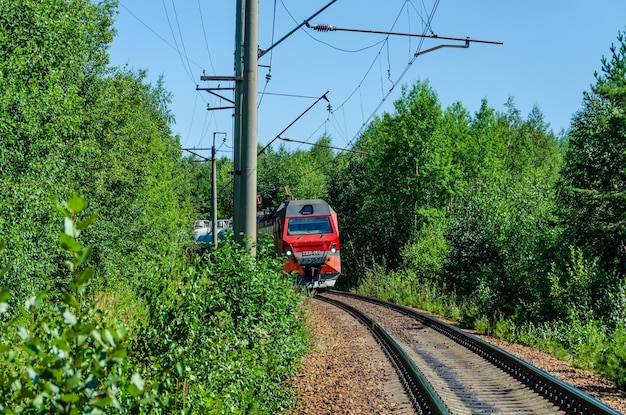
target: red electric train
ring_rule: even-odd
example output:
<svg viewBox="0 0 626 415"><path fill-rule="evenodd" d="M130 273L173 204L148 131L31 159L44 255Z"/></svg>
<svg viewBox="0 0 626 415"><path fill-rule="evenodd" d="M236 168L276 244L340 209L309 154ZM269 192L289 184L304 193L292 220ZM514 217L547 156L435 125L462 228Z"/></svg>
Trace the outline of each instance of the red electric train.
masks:
<svg viewBox="0 0 626 415"><path fill-rule="evenodd" d="M257 219L258 232L272 234L276 252L285 256L286 260L284 267L285 272L290 273L294 271L297 273L296 283L308 289L317 289L330 288L334 286L341 272L339 229L336 212L322 199L309 199L307 200L288 200L269 212L260 214Z"/></svg>

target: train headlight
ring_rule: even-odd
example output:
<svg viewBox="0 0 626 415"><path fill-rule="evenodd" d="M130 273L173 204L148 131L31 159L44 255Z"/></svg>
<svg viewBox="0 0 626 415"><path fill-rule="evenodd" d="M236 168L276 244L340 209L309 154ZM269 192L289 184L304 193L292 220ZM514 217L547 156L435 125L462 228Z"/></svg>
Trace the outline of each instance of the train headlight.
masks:
<svg viewBox="0 0 626 415"><path fill-rule="evenodd" d="M285 256L292 257L293 255L293 251L292 253L291 249L287 249L285 253L287 255Z"/></svg>
<svg viewBox="0 0 626 415"><path fill-rule="evenodd" d="M337 252L337 250L336 245L333 244L331 248L331 253L333 253L333 254Z"/></svg>

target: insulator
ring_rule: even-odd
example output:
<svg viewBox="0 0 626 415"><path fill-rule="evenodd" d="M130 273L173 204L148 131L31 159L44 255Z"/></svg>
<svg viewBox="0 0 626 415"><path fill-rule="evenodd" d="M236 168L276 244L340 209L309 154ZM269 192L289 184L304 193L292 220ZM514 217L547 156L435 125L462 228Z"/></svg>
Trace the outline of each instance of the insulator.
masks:
<svg viewBox="0 0 626 415"><path fill-rule="evenodd" d="M267 73L265 77L267 81L270 81L272 76L271 73Z"/></svg>
<svg viewBox="0 0 626 415"><path fill-rule="evenodd" d="M331 104L329 104L327 105L327 109L330 113L332 111L332 107Z"/></svg>
<svg viewBox="0 0 626 415"><path fill-rule="evenodd" d="M322 32L326 32L335 30L335 27L330 25L324 24L320 24L315 26L314 25L313 29Z"/></svg>

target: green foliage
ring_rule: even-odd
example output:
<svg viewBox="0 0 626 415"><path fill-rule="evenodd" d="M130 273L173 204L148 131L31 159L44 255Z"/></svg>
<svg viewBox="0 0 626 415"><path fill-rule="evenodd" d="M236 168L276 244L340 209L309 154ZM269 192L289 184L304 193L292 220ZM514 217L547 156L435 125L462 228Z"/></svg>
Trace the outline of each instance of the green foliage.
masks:
<svg viewBox="0 0 626 415"><path fill-rule="evenodd" d="M478 332L483 334L487 334L491 332L491 327L489 319L485 316L482 316L474 320L474 322L473 326Z"/></svg>
<svg viewBox="0 0 626 415"><path fill-rule="evenodd" d="M280 384L296 370L299 359L305 352L306 339L302 315L298 313L300 298L294 293L290 279L283 276L281 263L273 254L271 246L259 245L256 259L231 241L222 244L208 255L192 264L182 264L167 271L167 276L161 270L145 280L144 294L151 308L150 325L139 332L133 348L133 359L145 368L147 378L159 377L161 384L159 400L167 411L221 414L244 413L274 414L285 410L289 405L290 393Z"/></svg>
<svg viewBox="0 0 626 415"><path fill-rule="evenodd" d="M602 323L608 328L613 328L619 326L623 320L624 314L623 305L626 283L613 271L607 272L601 265L598 258L591 260L585 257L582 249L570 247L570 258L562 265L553 267L548 276L550 280L550 302L553 310L552 317L565 320L576 319L584 321L591 320L596 320Z"/></svg>
<svg viewBox="0 0 626 415"><path fill-rule="evenodd" d="M192 184L190 191L190 199L198 211L196 213L196 218L210 218L212 213L212 205L211 201L212 193L211 189L212 171L212 166L210 161L202 161L194 156L186 159L188 162L185 168ZM216 161L217 205L218 203L218 218L229 218L233 217L233 173L234 169L233 162L227 158L221 158Z"/></svg>
<svg viewBox="0 0 626 415"><path fill-rule="evenodd" d="M416 232L413 240L406 244L402 250L403 267L415 272L420 280L425 281L437 278L440 276L446 262L449 249L448 243L444 236L447 226L445 218L441 218L443 211L421 212L422 217L432 217L429 222L424 225L423 228Z"/></svg>
<svg viewBox="0 0 626 415"><path fill-rule="evenodd" d="M471 188L456 212L455 218L451 220L446 236L450 249L443 280L451 284L455 284L460 295L471 296L480 308L480 313L488 316L501 311L508 316L516 315L520 318L540 318L546 310L545 298L546 292L545 276L550 268L550 248L554 246L557 234L550 226L552 218L550 200L550 187L538 180L534 182L504 186L499 189Z"/></svg>
<svg viewBox="0 0 626 415"><path fill-rule="evenodd" d="M419 82L411 88L404 88L402 96L395 104L396 113L377 118L355 144L355 149L367 152L366 156L341 160L336 165L328 200L338 213L347 250L342 250L342 259L346 269L371 268L381 264L395 268L400 264L402 247L430 220L432 213L447 206L454 191L453 185L452 144L442 125L441 108L436 95L427 83ZM351 250L352 246L359 246L358 250Z"/></svg>
<svg viewBox="0 0 626 415"><path fill-rule="evenodd" d="M622 323L613 332L605 354L603 355L602 372L606 373L610 378L615 380L616 386L623 389L626 388L626 324Z"/></svg>
<svg viewBox="0 0 626 415"><path fill-rule="evenodd" d="M232 247L228 253L212 252L213 259L229 265L223 269L206 263L187 264L180 254L187 237L185 231L194 214L193 171L182 157L179 139L171 133L170 94L165 91L162 79L154 86L145 83L146 73L107 67L107 47L114 34L112 24L117 1L60 0L52 1L0 1L0 148L0 235L7 235L0 260L13 266L0 267L0 298L2 353L0 381L5 413L71 413L134 412L170 413L170 409L206 408L210 411L279 413L287 404L289 395L280 383L294 368L303 350L302 319L296 312L299 300L268 259L257 261ZM57 216L46 207L58 195L69 200L59 208L66 217L64 235L56 237ZM139 349L128 350L134 366L125 355L130 337L135 345L147 344L146 350L165 351L152 360ZM76 187L91 203L70 196ZM222 281L239 280L239 287L221 286ZM124 327L134 330L143 323L140 333L127 336ZM126 325L117 324L109 312L124 319ZM222 176L233 170L223 163ZM187 359L179 359L181 351L189 352ZM91 224L90 233L80 233Z"/></svg>
<svg viewBox="0 0 626 415"><path fill-rule="evenodd" d="M0 285L10 287L15 298L24 301L32 291L53 289L67 284L65 271L60 265L54 244L56 217L46 207L51 199L60 195L67 199L76 188L93 203L87 208L98 212L101 219L87 237L86 243L100 247L91 260L109 279L93 281L105 289L108 284L130 283L136 273L163 253L176 251L180 242L178 236L191 220L189 182L184 170L178 138L173 136L169 127L173 117L166 108L169 98L161 82L154 87L144 84L145 74L107 68L107 48L114 35L112 27L117 1L108 0L95 3L85 0L38 1L37 0L0 1L0 75L0 233L7 236L7 249L15 266L0 278Z"/></svg>
<svg viewBox="0 0 626 415"><path fill-rule="evenodd" d="M567 320L561 321L545 322L538 325L527 323L518 327L511 323L515 334L509 341L527 345L546 351L562 359L571 361L573 366L600 373L614 381L617 387L622 388L626 385L626 374L624 370L626 361L625 331L623 323L615 329L611 330L597 320L580 318L575 315L570 315Z"/></svg>
<svg viewBox="0 0 626 415"><path fill-rule="evenodd" d="M605 268L615 270L624 275L626 260L626 223L623 218L623 213L626 208L626 172L623 167L626 150L626 83L624 75L626 71L626 31L618 34L618 44L611 46L612 57L602 59L602 74L595 73L596 83L589 92L584 93L583 108L575 114L567 144L567 150L561 183L559 187L559 201L560 215L566 228L565 243L581 247L587 256L600 258Z"/></svg>
<svg viewBox="0 0 626 415"><path fill-rule="evenodd" d="M374 271L367 272L358 287L354 288L353 291L363 295L374 296L381 299L398 303L429 311L457 321L466 313L467 304L458 300L455 294L435 280L427 279L421 279L411 270L394 271L386 272L380 268Z"/></svg>
<svg viewBox="0 0 626 415"><path fill-rule="evenodd" d="M310 150L297 150L291 153L282 146L276 152L270 147L259 157L258 190L262 200L262 208L277 206L285 200L285 188L287 188L292 198L297 199L319 198L326 199L328 191L326 186L329 179L329 173L334 162L332 150L328 146L332 143L328 136L321 136Z"/></svg>
<svg viewBox="0 0 626 415"><path fill-rule="evenodd" d="M63 230L57 244L69 259L64 262L68 274L68 289L61 292L41 291L29 297L15 318L5 318L0 324L0 393L3 397L0 409L1 413L57 413L61 414L136 413L280 413L292 407L291 393L283 382L295 372L308 343L303 313L299 312L301 298L294 292L291 280L283 275L281 262L273 253L272 246L262 242L256 258L233 242L225 243L205 257L190 260L181 257L177 263L169 259L142 278L142 292L149 310L149 319L131 336L127 335L127 326L114 321L109 313L99 308L93 291L86 289L96 274L89 264L93 249L78 240L85 237L84 230L95 222L96 215L81 217L88 209L85 199L75 195L65 202L56 207L64 215ZM10 317L11 292L7 288L0 290L0 314ZM10 267L1 268L4 274Z"/></svg>
<svg viewBox="0 0 626 415"><path fill-rule="evenodd" d="M14 258L15 267L0 281L0 285L11 287L13 294L23 300L34 290L45 289L50 281L61 277L54 248L56 218L46 207L51 197L61 194L70 195L73 158L75 152L70 149L84 137L84 119L89 116L91 95L99 74L103 74L108 57L104 46L113 39L112 26L115 2L106 0L96 5L88 0L43 2L27 0L0 2L0 103L0 218L0 233L7 235L7 250ZM89 175L80 175L83 182Z"/></svg>
<svg viewBox="0 0 626 415"><path fill-rule="evenodd" d="M88 265L92 250L90 246L83 246L79 241L79 234L95 221L95 214L80 220L79 216L86 206L86 200L74 194L66 203L58 204L58 210L64 214L63 231L58 240L59 246L69 258L65 263L70 275L70 289L59 294L42 291L32 294L19 309L19 314L16 318L1 322L0 353L0 392L2 396L1 411L7 414L30 413L79 414L102 414L106 411L116 409L120 412L138 408L150 399L142 398L147 388L140 376L131 372L126 360L126 328L112 321L90 301L87 288L94 275L94 268ZM4 288L0 293L0 312L6 313L11 299L10 291Z"/></svg>
<svg viewBox="0 0 626 415"><path fill-rule="evenodd" d="M540 110L536 106L524 121L510 98L503 114L488 107L486 100L473 117L458 102L441 113L435 95L424 85L417 85L396 104L396 113L375 120L354 147L372 154L361 158L339 158L329 195L342 221L342 252L346 268L366 270L348 279L358 292L427 309L445 315L454 314L457 321L505 339L538 346L569 359L578 366L609 374L620 385L624 376L616 369L623 356L622 345L614 347L613 336L621 336L626 302L624 275L623 180L620 168L624 152L624 81L626 48L623 35L619 35L620 46L612 48L613 58L603 60L603 75L585 100L585 107L574 119L572 134L565 146L567 153L562 181L559 174L563 163L563 144L549 131Z"/></svg>
<svg viewBox="0 0 626 415"><path fill-rule="evenodd" d="M577 316L583 316L592 310L592 289L593 275L598 269L596 263L590 263L586 261L581 250L570 247L571 257L571 264L567 268L567 272L564 276L565 281L562 282L560 277L555 273L555 269L548 275L551 281L550 296L556 310L560 316L574 315Z"/></svg>
<svg viewBox="0 0 626 415"><path fill-rule="evenodd" d="M190 198L188 194L189 184L183 165L178 137L172 137L168 124L171 116L164 107L169 100L169 94L164 91L160 83L155 87L143 84L144 72L137 75L117 70L102 85L102 97L109 97L96 103L92 108L94 119L90 127L94 135L76 150L80 157L76 165L77 171L91 176L92 180L85 187L84 193L93 203L92 207L103 219L102 223L92 235L92 243L100 247L99 265L110 280L120 279L128 283L148 264L159 259L160 255L178 250L181 241L178 236L191 222Z"/></svg>
<svg viewBox="0 0 626 415"><path fill-rule="evenodd" d="M517 327L513 321L501 317L496 320L495 325L493 332L493 335L498 338L511 342L515 342L517 339Z"/></svg>

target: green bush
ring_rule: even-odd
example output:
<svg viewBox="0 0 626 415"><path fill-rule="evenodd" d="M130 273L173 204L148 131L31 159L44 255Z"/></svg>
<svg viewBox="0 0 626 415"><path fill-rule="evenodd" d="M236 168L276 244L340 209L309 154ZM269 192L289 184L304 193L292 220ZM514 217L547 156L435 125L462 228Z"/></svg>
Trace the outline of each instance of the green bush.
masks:
<svg viewBox="0 0 626 415"><path fill-rule="evenodd" d="M490 322L488 318L484 316L482 316L476 319L475 318L473 325L474 327L479 333L484 334L490 334L491 332L491 326Z"/></svg>
<svg viewBox="0 0 626 415"><path fill-rule="evenodd" d="M227 241L201 258L178 264L167 271L159 270L147 279L143 290L150 309L150 324L138 332L131 357L145 369L145 377L160 380L159 401L167 413L238 414L248 413L273 414L286 410L291 404L291 393L282 385L283 381L296 372L300 358L305 352L306 340L303 315L299 313L301 298L294 292L291 279L284 277L281 263L266 244L259 245L257 258L232 241Z"/></svg>
<svg viewBox="0 0 626 415"><path fill-rule="evenodd" d="M103 414L105 410L116 408L120 412L138 409L142 403L148 403L149 399L141 400L146 390L144 382L140 376L132 373L126 357L126 331L124 326L111 321L103 311L97 309L87 293L87 286L94 275L94 269L87 264L91 254L91 246L83 247L78 240L79 234L96 219L94 215L79 221L78 216L86 206L85 200L74 195L67 203L59 204L58 208L64 215L64 230L59 239L59 245L69 258L65 263L69 273L70 289L59 293L43 291L32 294L19 309L18 315L1 321L0 348L0 411L5 414L32 413L76 414ZM8 314L12 294L5 288L0 291L0 313Z"/></svg>
<svg viewBox="0 0 626 415"><path fill-rule="evenodd" d="M601 365L604 373L607 373L610 378L615 380L617 387L624 389L626 389L626 323L622 323L612 334L612 337Z"/></svg>
<svg viewBox="0 0 626 415"><path fill-rule="evenodd" d="M64 229L58 244L68 259L65 263L69 290L36 292L20 307L6 287L0 291L0 413L11 414L51 413L56 414L150 413L159 414L181 413L223 414L244 413L273 414L288 411L293 405L292 392L283 382L295 373L308 343L300 297L293 289L292 280L284 275L281 262L274 254L271 246L261 242L256 258L231 240L202 257L177 256L164 259L162 264L140 278L145 311L150 315L144 320L134 320L135 334L127 335L127 326L117 322L97 305L103 303L99 292L88 291L88 285L96 272L88 264L93 249L78 242L79 234L97 219L94 215L80 220L79 215L87 205L84 199L76 196L57 207L64 215ZM0 274L6 274L11 269L9 265L0 268Z"/></svg>
<svg viewBox="0 0 626 415"><path fill-rule="evenodd" d="M501 316L496 319L493 335L496 337L510 342L516 341L517 335L517 328L514 322L505 318Z"/></svg>

